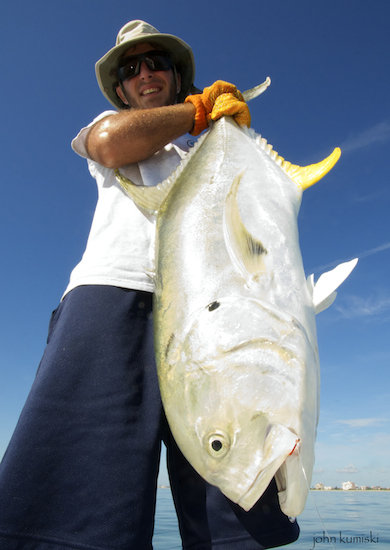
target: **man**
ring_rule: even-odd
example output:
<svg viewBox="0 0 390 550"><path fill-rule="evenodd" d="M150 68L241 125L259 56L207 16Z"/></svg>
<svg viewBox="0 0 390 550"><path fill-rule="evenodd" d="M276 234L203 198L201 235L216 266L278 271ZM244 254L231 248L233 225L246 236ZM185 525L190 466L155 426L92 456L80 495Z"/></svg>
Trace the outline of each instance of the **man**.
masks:
<svg viewBox="0 0 390 550"><path fill-rule="evenodd" d="M162 411L154 360L151 315L152 282L145 273L152 265L154 250L154 220L139 209L122 191L115 181L114 168L120 167L123 174L142 185L155 185L167 177L187 153L193 139L187 132L197 135L214 119L231 114L238 122L249 123L249 111L241 95L232 84L217 82L200 94L189 95L194 89L194 63L191 48L178 37L162 34L143 21L131 21L120 30L115 46L96 65L98 83L104 95L119 111L105 111L72 141L73 150L87 159L90 172L98 185L99 197L86 249L81 261L74 269L60 306L53 313L49 328L48 343L34 383L0 468L0 550L115 550L151 550L156 488L161 440L167 445L168 468L184 547L205 550L210 548L252 550L285 544L298 538L298 526L280 512L274 482L256 506L246 513L201 479L186 461L174 443Z"/></svg>

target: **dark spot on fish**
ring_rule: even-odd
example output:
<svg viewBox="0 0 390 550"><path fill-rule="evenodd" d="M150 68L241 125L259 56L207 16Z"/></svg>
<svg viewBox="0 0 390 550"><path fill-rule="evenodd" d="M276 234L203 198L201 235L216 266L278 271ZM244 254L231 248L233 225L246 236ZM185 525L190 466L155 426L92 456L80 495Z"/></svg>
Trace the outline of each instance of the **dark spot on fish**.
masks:
<svg viewBox="0 0 390 550"><path fill-rule="evenodd" d="M210 303L207 310L212 311L216 309L220 306L220 303L217 301Z"/></svg>
<svg viewBox="0 0 390 550"><path fill-rule="evenodd" d="M171 334L168 341L165 352L165 359L167 359L170 349L170 347L174 338L174 333L171 333Z"/></svg>
<svg viewBox="0 0 390 550"><path fill-rule="evenodd" d="M250 250L251 254L254 256L266 255L268 253L266 249L260 241L252 237L251 237L248 243Z"/></svg>
<svg viewBox="0 0 390 550"><path fill-rule="evenodd" d="M214 451L218 452L219 451L222 449L223 445L221 441L216 439L216 440L213 441L211 445Z"/></svg>
<svg viewBox="0 0 390 550"><path fill-rule="evenodd" d="M256 412L256 413L252 415L251 420L251 421L255 420L260 417L265 417L265 416L263 412Z"/></svg>

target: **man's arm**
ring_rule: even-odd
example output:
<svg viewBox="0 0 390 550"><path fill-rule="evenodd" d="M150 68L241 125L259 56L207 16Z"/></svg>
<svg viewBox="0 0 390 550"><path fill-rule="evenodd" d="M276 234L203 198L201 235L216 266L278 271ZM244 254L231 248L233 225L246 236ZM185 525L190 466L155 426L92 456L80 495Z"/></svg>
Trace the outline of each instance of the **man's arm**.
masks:
<svg viewBox="0 0 390 550"><path fill-rule="evenodd" d="M117 168L149 158L160 149L175 139L192 130L196 108L190 103L159 107L145 110L141 109L133 109L109 116L99 121L89 130L86 141L86 148L89 156L103 166L110 168Z"/></svg>

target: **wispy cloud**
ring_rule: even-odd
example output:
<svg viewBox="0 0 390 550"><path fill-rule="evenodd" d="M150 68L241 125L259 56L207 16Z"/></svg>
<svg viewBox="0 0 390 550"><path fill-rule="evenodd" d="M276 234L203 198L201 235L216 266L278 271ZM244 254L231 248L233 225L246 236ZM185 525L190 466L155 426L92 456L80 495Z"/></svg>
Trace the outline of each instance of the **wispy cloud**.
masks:
<svg viewBox="0 0 390 550"><path fill-rule="evenodd" d="M360 419L339 420L335 421L338 423L345 424L353 428L355 428L371 426L379 425L385 422L388 422L388 419L382 418L358 418Z"/></svg>
<svg viewBox="0 0 390 550"><path fill-rule="evenodd" d="M344 317L350 319L357 317L371 317L369 318L377 317L390 311L390 298L388 295L384 296L375 296L364 297L353 295L343 297L342 303L335 303L335 309Z"/></svg>
<svg viewBox="0 0 390 550"><path fill-rule="evenodd" d="M369 256L388 249L390 248L390 242L386 242L381 245L378 246L363 252L362 252L358 255L359 259Z"/></svg>
<svg viewBox="0 0 390 550"><path fill-rule="evenodd" d="M359 472L358 468L352 464L351 463L347 466L341 469L336 469L337 474L338 473L351 474L355 474Z"/></svg>
<svg viewBox="0 0 390 550"><path fill-rule="evenodd" d="M390 125L389 121L384 121L373 126L363 131L359 134L355 135L351 135L345 142L340 145L341 149L344 153L353 151L369 146L378 142L383 142L387 141L390 137Z"/></svg>
<svg viewBox="0 0 390 550"><path fill-rule="evenodd" d="M376 190L372 192L365 195L357 196L353 197L353 201L356 203L363 203L384 200L388 200L389 193L390 191L388 187L383 187L382 189Z"/></svg>

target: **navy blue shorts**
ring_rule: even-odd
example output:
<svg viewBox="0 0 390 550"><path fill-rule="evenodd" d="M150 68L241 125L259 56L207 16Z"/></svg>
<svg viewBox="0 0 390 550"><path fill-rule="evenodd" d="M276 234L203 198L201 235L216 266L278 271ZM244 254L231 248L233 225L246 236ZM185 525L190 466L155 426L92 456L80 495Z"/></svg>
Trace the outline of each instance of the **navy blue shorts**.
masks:
<svg viewBox="0 0 390 550"><path fill-rule="evenodd" d="M280 511L274 482L250 512L245 512L200 478L177 449L167 426L161 404L153 352L152 294L105 286L83 286L71 291L52 315L47 346L30 393L0 467L0 550L151 550L161 440L167 445L168 469L184 548L194 550L256 550L282 545L296 540L300 529Z"/></svg>

